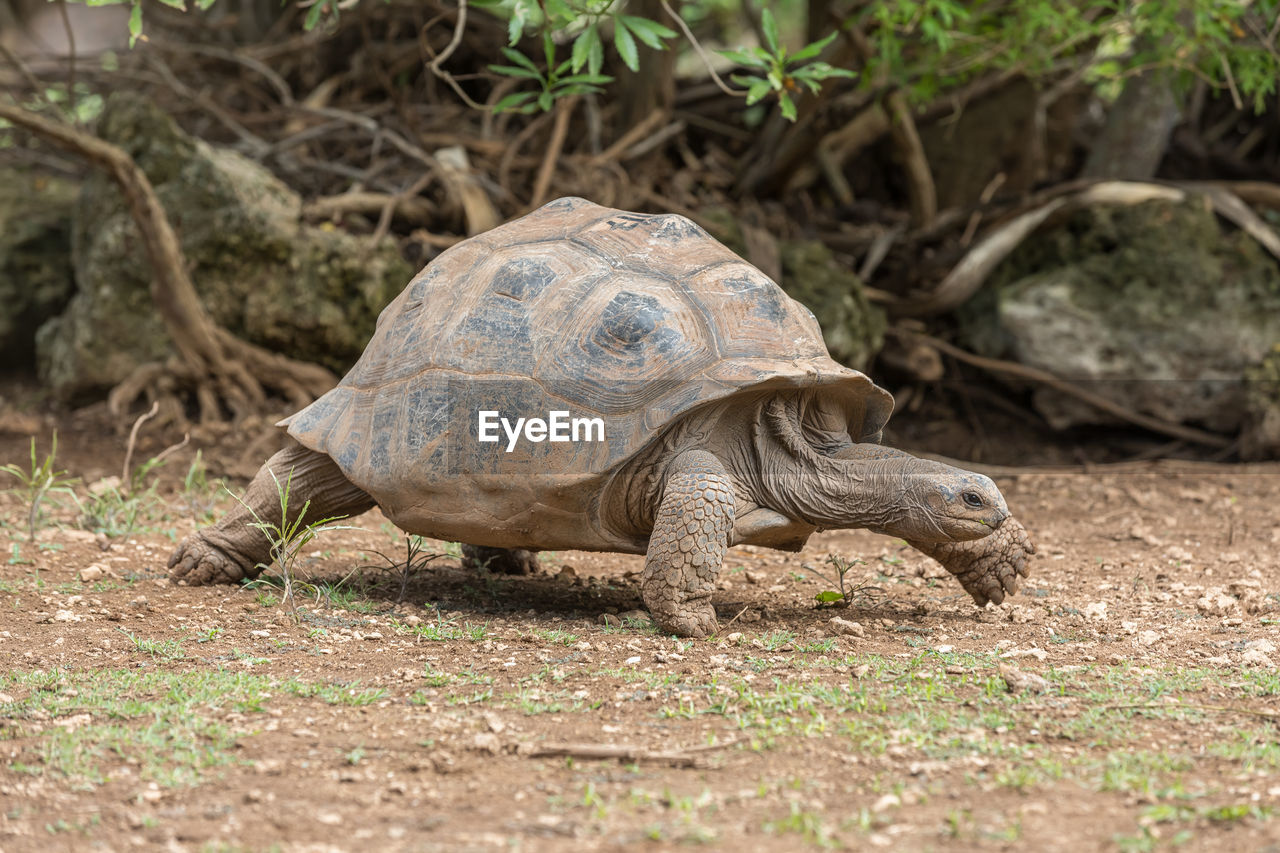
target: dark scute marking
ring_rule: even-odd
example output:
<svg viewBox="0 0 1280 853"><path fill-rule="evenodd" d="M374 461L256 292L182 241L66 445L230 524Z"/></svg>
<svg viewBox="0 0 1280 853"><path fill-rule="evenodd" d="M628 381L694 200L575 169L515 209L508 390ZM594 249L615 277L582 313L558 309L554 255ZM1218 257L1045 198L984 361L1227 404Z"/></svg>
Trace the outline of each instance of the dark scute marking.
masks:
<svg viewBox="0 0 1280 853"><path fill-rule="evenodd" d="M650 215L641 214L625 213L607 220L606 223L611 230L618 230L629 231L648 224L654 217Z"/></svg>
<svg viewBox="0 0 1280 853"><path fill-rule="evenodd" d="M654 236L672 242L676 242L693 237L702 237L712 239L705 231L693 222L685 217L673 214L653 217L657 226L653 232Z"/></svg>
<svg viewBox="0 0 1280 853"><path fill-rule="evenodd" d="M331 446L329 450L329 455L336 460L343 471L353 471L365 439L361 432L353 430L338 439L343 443L336 450Z"/></svg>
<svg viewBox="0 0 1280 853"><path fill-rule="evenodd" d="M490 286L492 291L518 301L538 296L557 275L544 261L533 259L519 259L507 263L497 272Z"/></svg>
<svg viewBox="0 0 1280 853"><path fill-rule="evenodd" d="M429 267L412 281L408 297L409 307L415 307L412 303L421 303L429 291L439 278L440 274L437 267Z"/></svg>
<svg viewBox="0 0 1280 853"><path fill-rule="evenodd" d="M384 400L375 412L372 419L370 455L368 465L378 474L384 476L390 474L391 462L390 443L395 434L397 415L397 405L388 400Z"/></svg>
<svg viewBox="0 0 1280 853"><path fill-rule="evenodd" d="M635 347L652 334L665 318L666 311L658 300L651 296L625 291L616 295L605 307L600 328L595 337L596 342L605 347L615 347L620 344L627 349Z"/></svg>
<svg viewBox="0 0 1280 853"><path fill-rule="evenodd" d="M789 313L786 298L779 288L770 280L762 275L737 274L723 280L724 288L738 297L750 300L753 313L760 318L781 323L786 319Z"/></svg>

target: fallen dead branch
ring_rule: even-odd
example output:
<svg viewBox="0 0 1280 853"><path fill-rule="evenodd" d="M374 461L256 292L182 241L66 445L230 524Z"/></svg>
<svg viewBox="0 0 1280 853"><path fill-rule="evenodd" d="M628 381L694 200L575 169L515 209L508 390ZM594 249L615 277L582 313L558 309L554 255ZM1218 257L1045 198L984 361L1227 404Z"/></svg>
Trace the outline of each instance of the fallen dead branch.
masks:
<svg viewBox="0 0 1280 853"><path fill-rule="evenodd" d="M887 333L902 338L923 342L939 351L960 361L990 372L1005 374L1047 386L1058 392L1086 403L1121 420L1149 430L1197 444L1217 448L1225 448L1232 445L1232 440L1220 435L1171 422L1135 411L1099 394L1089 391L1040 369L1005 360L978 356L932 336L891 328Z"/></svg>
<svg viewBox="0 0 1280 853"><path fill-rule="evenodd" d="M1223 185L1205 182L1172 185L1127 181L1102 181L1068 193L1057 193L996 226L971 249L951 270L936 288L924 295L898 299L887 306L896 316L919 317L935 316L953 310L963 304L979 290L994 270L1033 232L1052 216L1094 205L1134 205L1154 200L1176 202L1184 200L1190 194L1202 197L1210 204L1215 212L1249 234L1274 256L1280 260L1280 236L1240 198ZM1247 187L1256 197L1262 194L1256 183ZM1275 197L1280 198L1280 187Z"/></svg>

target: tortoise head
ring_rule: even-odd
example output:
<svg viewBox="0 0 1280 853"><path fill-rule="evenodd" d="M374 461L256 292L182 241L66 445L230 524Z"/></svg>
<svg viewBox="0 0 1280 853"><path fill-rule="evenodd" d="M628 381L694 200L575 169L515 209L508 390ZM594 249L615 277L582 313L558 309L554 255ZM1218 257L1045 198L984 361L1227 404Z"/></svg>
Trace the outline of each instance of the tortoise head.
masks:
<svg viewBox="0 0 1280 853"><path fill-rule="evenodd" d="M997 485L987 476L934 461L908 458L894 461L902 463L896 475L900 478L901 496L897 516L887 532L915 541L927 542L972 540L985 537L999 527L1011 514Z"/></svg>

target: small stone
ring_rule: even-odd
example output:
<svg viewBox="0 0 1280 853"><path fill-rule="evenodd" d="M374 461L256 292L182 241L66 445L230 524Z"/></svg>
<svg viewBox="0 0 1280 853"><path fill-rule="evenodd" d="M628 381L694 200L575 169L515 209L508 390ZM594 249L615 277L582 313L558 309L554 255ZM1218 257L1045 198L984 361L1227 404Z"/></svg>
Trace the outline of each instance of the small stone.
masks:
<svg viewBox="0 0 1280 853"><path fill-rule="evenodd" d="M82 617L69 610L57 610L54 615L53 621L60 622L78 622L82 621Z"/></svg>
<svg viewBox="0 0 1280 853"><path fill-rule="evenodd" d="M1144 646L1151 646L1162 640L1162 635L1155 631L1147 630L1139 633L1137 639L1140 644Z"/></svg>
<svg viewBox="0 0 1280 853"><path fill-rule="evenodd" d="M1051 689L1051 684L1041 676L1020 670L1007 664L1000 664L999 673L1006 684L1009 693L1020 693L1026 691L1045 692Z"/></svg>
<svg viewBox="0 0 1280 853"><path fill-rule="evenodd" d="M602 613L597 618L597 622L608 627L620 627L622 623L621 620L617 615L609 613Z"/></svg>
<svg viewBox="0 0 1280 853"><path fill-rule="evenodd" d="M105 574L104 570L101 566L94 564L80 570L80 577L82 582L90 582L100 579Z"/></svg>
<svg viewBox="0 0 1280 853"><path fill-rule="evenodd" d="M648 612L640 609L634 609L619 614L619 618L623 624L629 623L634 626L639 627L647 627L652 625L652 618Z"/></svg>
<svg viewBox="0 0 1280 853"><path fill-rule="evenodd" d="M1107 621L1107 611L1108 606L1106 602L1093 602L1086 605L1082 611L1084 616L1091 621Z"/></svg>
<svg viewBox="0 0 1280 853"><path fill-rule="evenodd" d="M829 620L829 624L831 628L837 635L850 636L861 638L865 638L865 632L863 627L860 623L837 616Z"/></svg>
<svg viewBox="0 0 1280 853"><path fill-rule="evenodd" d="M635 665L641 662L642 658L639 656L631 656L624 661L624 665Z"/></svg>
<svg viewBox="0 0 1280 853"><path fill-rule="evenodd" d="M150 610L149 602L146 596L139 596L129 601L129 606L141 610Z"/></svg>
<svg viewBox="0 0 1280 853"><path fill-rule="evenodd" d="M374 631L363 635L363 639L367 641L379 641L383 639L383 635L379 631Z"/></svg>
<svg viewBox="0 0 1280 853"><path fill-rule="evenodd" d="M475 735L473 742L473 749L493 755L497 755L501 749L501 743L496 734L489 732L482 732Z"/></svg>
<svg viewBox="0 0 1280 853"><path fill-rule="evenodd" d="M404 624L411 626L416 626L422 623L422 619L415 615L409 615L402 620Z"/></svg>
<svg viewBox="0 0 1280 853"><path fill-rule="evenodd" d="M1197 610L1203 614L1210 616L1227 616L1239 607L1239 602L1232 596L1228 595L1218 588L1207 589L1203 596L1196 601Z"/></svg>
<svg viewBox="0 0 1280 853"><path fill-rule="evenodd" d="M1255 648L1251 649L1247 649L1241 656L1241 662L1247 666L1253 666L1268 669L1274 669L1275 665L1271 658L1265 653Z"/></svg>
<svg viewBox="0 0 1280 853"><path fill-rule="evenodd" d="M742 640L743 633L734 631L725 636L725 640L729 643L736 644Z"/></svg>
<svg viewBox="0 0 1280 853"><path fill-rule="evenodd" d="M896 794L889 793L882 796L872 805L872 812L880 813L892 808L896 808L902 805L902 799Z"/></svg>
<svg viewBox="0 0 1280 853"><path fill-rule="evenodd" d="M335 812L324 812L317 815L315 819L318 823L330 826L336 826L343 823L343 819L341 815Z"/></svg>
<svg viewBox="0 0 1280 853"><path fill-rule="evenodd" d="M1269 639L1261 638L1246 642L1244 648L1247 650L1256 650L1268 655L1276 652L1276 645Z"/></svg>
<svg viewBox="0 0 1280 853"><path fill-rule="evenodd" d="M754 584L763 584L767 582L767 576L763 572L756 570L748 570L744 572L744 576L747 582Z"/></svg>
<svg viewBox="0 0 1280 853"><path fill-rule="evenodd" d="M108 476L95 481L87 486L88 492L96 497L112 490L118 490L121 485L121 479L117 476Z"/></svg>
<svg viewBox="0 0 1280 853"><path fill-rule="evenodd" d="M254 630L250 632L250 636L261 639L269 638L271 634L269 630Z"/></svg>

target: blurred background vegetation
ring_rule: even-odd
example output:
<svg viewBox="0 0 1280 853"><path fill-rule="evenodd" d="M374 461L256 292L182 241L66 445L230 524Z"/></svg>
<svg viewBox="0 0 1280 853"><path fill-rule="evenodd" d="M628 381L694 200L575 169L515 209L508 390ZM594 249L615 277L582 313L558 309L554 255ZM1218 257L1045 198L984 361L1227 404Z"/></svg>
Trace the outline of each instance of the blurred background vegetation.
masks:
<svg viewBox="0 0 1280 853"><path fill-rule="evenodd" d="M1280 240L1273 228L1280 205L1280 134L1276 108L1278 1L1214 0L1163 2L712 0L304 0L0 1L0 355L14 375L36 376L51 405L82 406L106 399L121 422L156 400L171 423L214 423L286 409L313 397L357 358L380 310L424 263L453 244L564 194L627 210L679 212L698 222L816 311L834 356L886 383L899 399L898 439L972 458L1001 461L1179 455L1258 458L1280 456Z"/></svg>

